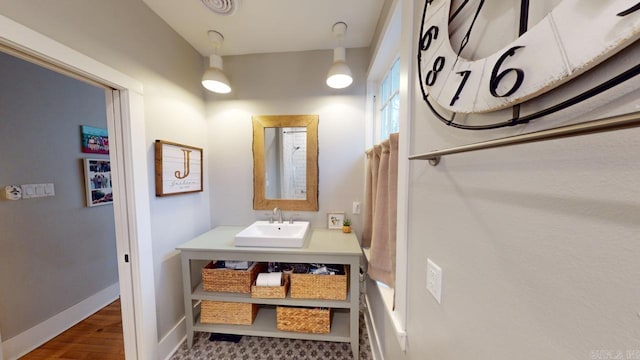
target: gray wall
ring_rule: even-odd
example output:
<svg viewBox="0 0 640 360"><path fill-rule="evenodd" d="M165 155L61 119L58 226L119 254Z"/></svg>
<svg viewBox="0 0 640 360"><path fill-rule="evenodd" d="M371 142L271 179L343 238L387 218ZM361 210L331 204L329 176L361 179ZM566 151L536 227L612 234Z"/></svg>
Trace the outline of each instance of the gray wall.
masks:
<svg viewBox="0 0 640 360"><path fill-rule="evenodd" d="M81 153L80 125L89 125L106 129L106 110L104 90L53 72L0 52L0 149L0 187L13 184L54 183L56 196L15 201L0 201L0 306L0 327L5 340L9 339L89 297L118 281L113 209L112 204L90 208L86 207L82 162L82 158L109 158L105 155Z"/></svg>
<svg viewBox="0 0 640 360"><path fill-rule="evenodd" d="M203 92L200 82L203 70L203 58L183 39L141 1L119 0L102 1L96 0L81 1L69 0L50 2L38 2L14 0L0 1L0 13L53 39L62 43L139 81L144 87L144 109L148 163L148 169L152 172L154 167L153 154L153 141L159 139L204 148L205 165L208 156L207 129L204 119ZM208 185L205 173L204 193L155 198L153 172L144 179L149 182L153 252L154 279L143 279L155 282L158 340L163 339L184 316L180 262L175 247L210 228Z"/></svg>
<svg viewBox="0 0 640 360"><path fill-rule="evenodd" d="M211 143L210 147L211 221L217 225L227 224L246 225L258 219L266 219L268 211L253 211L252 115L277 115L306 114L319 115L318 143L319 147L319 212L296 212L296 218L311 221L313 227L327 227L327 212L338 210L353 218L353 229L360 236L361 224L361 215L351 215L353 201L363 201L364 183L365 73L369 60L368 48L347 50L347 62L354 76L354 82L349 88L338 90L329 88L325 82L328 70L332 63L332 50L289 53L248 55L224 57L224 68L235 90L229 95L208 95L208 119ZM292 212L284 211L287 218Z"/></svg>
<svg viewBox="0 0 640 360"><path fill-rule="evenodd" d="M520 359L524 360L616 358L619 350L622 359L635 358L640 347L639 291L640 287L639 236L640 194L638 184L640 169L637 155L640 148L640 128L601 134L448 156L434 168L422 161L411 162L408 261L408 342L406 355L390 347L386 359ZM592 119L616 113L638 111L639 81L630 82L568 112L520 127L489 132L467 132L446 127L433 116L422 100L414 74L410 74L415 92L411 135L411 153L420 153L463 143L470 143L564 123L575 118ZM425 289L427 257L443 268L442 304L438 304ZM419 31L419 19L424 1L416 1L414 34ZM639 45L624 57L632 64L637 64ZM624 87L636 90L626 95L621 94ZM608 77L614 72L616 66L608 66Z"/></svg>

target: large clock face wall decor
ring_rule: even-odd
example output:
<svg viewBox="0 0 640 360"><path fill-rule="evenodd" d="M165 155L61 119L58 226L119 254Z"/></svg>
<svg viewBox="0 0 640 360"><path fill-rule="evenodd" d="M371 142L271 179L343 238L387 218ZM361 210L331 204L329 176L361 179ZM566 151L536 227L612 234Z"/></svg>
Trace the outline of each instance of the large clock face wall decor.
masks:
<svg viewBox="0 0 640 360"><path fill-rule="evenodd" d="M587 72L600 66L640 38L640 3L635 0L561 0L536 24L528 28L530 5L528 0L509 1L511 13L519 18L505 20L500 12L489 21L484 0L425 0L418 46L418 76L424 100L438 118L448 125L464 129L481 130L522 124L572 106L614 87L640 74L640 61L634 59L632 65L608 75L606 79L556 102L546 101L544 107L528 113L521 113L520 108L531 100L582 76L587 77ZM496 36L488 40L483 27L491 21L501 24L510 24L513 19L514 29L503 29L514 34L506 45L481 58L467 60L464 56L465 48L471 44L479 45L484 41L496 43ZM495 112L510 115L476 124L469 120L467 114L490 114ZM457 121L456 114L465 120Z"/></svg>

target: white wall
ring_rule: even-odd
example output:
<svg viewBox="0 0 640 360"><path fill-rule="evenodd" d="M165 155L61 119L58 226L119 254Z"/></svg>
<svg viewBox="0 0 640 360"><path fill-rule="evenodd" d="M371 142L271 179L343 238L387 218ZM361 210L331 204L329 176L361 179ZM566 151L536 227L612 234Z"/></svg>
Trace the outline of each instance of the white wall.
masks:
<svg viewBox="0 0 640 360"><path fill-rule="evenodd" d="M157 139L168 140L204 148L205 160L207 155L206 127L200 80L203 69L203 59L196 51L141 2L121 0L109 1L63 1L39 3L8 0L0 3L0 13L140 81L144 88L144 109L147 129L146 135L148 167L151 173L153 167L153 141ZM177 324L184 314L181 297L182 289L179 264L174 248L181 243L208 229L210 224L209 215L208 188L205 184L205 193L177 196L160 199L151 194L151 223L153 231L153 251L157 306L158 339L162 339ZM149 181L149 190L153 191L153 174L148 173L145 180Z"/></svg>
<svg viewBox="0 0 640 360"><path fill-rule="evenodd" d="M640 149L640 129L621 131L449 156L435 168L422 161L411 162L409 227L408 346L406 357L410 359L600 359L599 350L620 351L624 359L636 358L640 347L640 290L639 233L640 193L638 189L640 170L637 154ZM436 120L424 103L414 79L416 93L411 136L411 153L421 153L452 144L469 143L521 132L523 127L487 133L469 132L447 128ZM637 109L640 90L620 97L621 90L615 89L598 100L550 119L527 126L527 130L562 122L578 115L586 119ZM425 289L427 256L443 268L443 302L439 305ZM414 14L422 14L423 1L416 1ZM637 50L626 59L637 64ZM389 359L400 358L401 353L386 354ZM639 89L636 81L631 87Z"/></svg>
<svg viewBox="0 0 640 360"><path fill-rule="evenodd" d="M327 211L343 210L351 218L352 202L363 200L364 126L364 93L365 73L368 62L368 48L347 50L347 61L354 75L354 83L348 88L340 90L331 89L325 85L326 74L332 62L332 51L313 51L290 53L234 56L224 58L224 69L232 84L234 91L228 95L209 95L207 109L209 129L210 148L211 220L213 225L246 225L258 219L266 219L268 211L253 211L253 198L252 115L319 114L319 212L296 212L296 218L310 220L313 227L327 227ZM361 228L360 215L355 215L353 225L358 236ZM287 218L292 212L283 211Z"/></svg>

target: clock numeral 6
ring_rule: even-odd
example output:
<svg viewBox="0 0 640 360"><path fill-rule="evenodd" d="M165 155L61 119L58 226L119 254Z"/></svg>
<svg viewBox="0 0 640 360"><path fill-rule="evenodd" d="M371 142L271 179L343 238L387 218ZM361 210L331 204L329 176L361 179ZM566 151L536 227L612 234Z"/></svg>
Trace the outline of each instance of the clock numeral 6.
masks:
<svg viewBox="0 0 640 360"><path fill-rule="evenodd" d="M505 52L497 61L492 70L490 81L490 93L495 97L506 97L511 95L519 89L523 82L524 78L524 70L515 68L510 68L506 69L498 74L499 69L508 56L513 56L518 49L524 48L524 46L514 46ZM497 89L499 84L505 76L512 72L516 72L516 80L512 88L505 93L501 95L497 93Z"/></svg>
<svg viewBox="0 0 640 360"><path fill-rule="evenodd" d="M434 25L429 28L422 37L420 43L420 50L422 51L426 51L430 47L432 40L437 39L439 31L438 27Z"/></svg>
<svg viewBox="0 0 640 360"><path fill-rule="evenodd" d="M443 69L445 62L445 58L442 56L438 56L434 62L432 68L427 74L425 80L425 85L430 86L434 85L437 78L437 74Z"/></svg>

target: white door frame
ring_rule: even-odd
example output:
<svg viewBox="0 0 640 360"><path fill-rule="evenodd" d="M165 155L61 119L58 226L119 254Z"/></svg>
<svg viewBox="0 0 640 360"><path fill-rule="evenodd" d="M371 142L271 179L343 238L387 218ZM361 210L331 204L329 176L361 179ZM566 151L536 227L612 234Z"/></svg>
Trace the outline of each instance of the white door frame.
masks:
<svg viewBox="0 0 640 360"><path fill-rule="evenodd" d="M114 210L118 264L126 358L130 360L157 359L157 330L150 219L147 153L142 83L131 78L70 48L7 18L0 14L0 44L18 50L52 65L114 89L107 93L108 123L112 169L114 177ZM0 360L2 360L2 344L0 340ZM129 261L125 263L125 255L128 255Z"/></svg>

